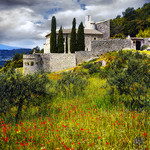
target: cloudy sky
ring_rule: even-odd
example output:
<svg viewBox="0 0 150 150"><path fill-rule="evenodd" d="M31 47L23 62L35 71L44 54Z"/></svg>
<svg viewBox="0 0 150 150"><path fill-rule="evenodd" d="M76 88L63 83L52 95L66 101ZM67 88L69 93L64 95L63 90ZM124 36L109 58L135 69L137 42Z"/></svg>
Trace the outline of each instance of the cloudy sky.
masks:
<svg viewBox="0 0 150 150"><path fill-rule="evenodd" d="M97 22L101 20L114 18L118 15L121 15L126 8L131 7L137 8L142 7L145 2L150 2L150 0L0 0L0 44L3 44L13 46L29 48L32 48L38 45L42 48L45 41L45 35L50 32L51 26L51 19L54 14L57 20L57 25L58 29L61 25L65 28L70 28L72 23L73 18L75 17L77 21L77 26L82 20L84 23L84 19L86 15L91 15L93 21Z"/></svg>

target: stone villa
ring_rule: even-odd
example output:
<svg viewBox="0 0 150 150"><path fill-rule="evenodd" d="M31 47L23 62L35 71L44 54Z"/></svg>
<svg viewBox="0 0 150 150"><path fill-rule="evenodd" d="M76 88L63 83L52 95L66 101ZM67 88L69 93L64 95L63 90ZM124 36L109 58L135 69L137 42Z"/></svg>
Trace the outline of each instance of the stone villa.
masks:
<svg viewBox="0 0 150 150"><path fill-rule="evenodd" d="M85 26L84 30L85 38L85 51L91 51L91 41L96 40L108 39L110 36L110 22L109 20L105 21L100 21L102 22L93 23L95 22L91 20L91 15L90 17L89 15L85 17ZM64 43L64 50L66 50L66 43L68 43L68 53L70 53L70 41L71 29L63 29ZM44 53L50 53L50 32L47 36L46 34L46 44L44 44ZM58 35L58 30L57 32L57 37Z"/></svg>
<svg viewBox="0 0 150 150"><path fill-rule="evenodd" d="M111 51L122 49L140 49L142 45L146 45L150 46L150 39L148 38L145 39L141 38L136 38L128 36L127 39L109 39L110 35L110 21L108 20L95 23L95 22L91 20L91 16L86 16L85 19L85 26L84 30L85 38L85 51L77 51L74 53L70 53L70 39L71 29L63 29L64 43L64 53L50 53L50 34L46 35L46 42L44 45L44 54L35 53L30 55L23 55L23 73L26 74L30 73L32 74L37 71L39 71L43 69L47 72L54 72L74 67L78 64L79 64L92 58L100 56L100 55L108 52ZM66 45L68 42L68 53L66 53ZM58 32L57 30L57 34L58 36Z"/></svg>

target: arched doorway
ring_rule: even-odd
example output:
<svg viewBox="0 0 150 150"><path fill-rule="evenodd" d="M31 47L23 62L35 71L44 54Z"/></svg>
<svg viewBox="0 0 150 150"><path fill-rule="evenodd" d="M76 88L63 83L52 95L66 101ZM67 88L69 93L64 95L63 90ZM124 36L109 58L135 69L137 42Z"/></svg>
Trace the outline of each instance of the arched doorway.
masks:
<svg viewBox="0 0 150 150"><path fill-rule="evenodd" d="M136 50L140 50L141 48L141 42L140 41L136 41Z"/></svg>

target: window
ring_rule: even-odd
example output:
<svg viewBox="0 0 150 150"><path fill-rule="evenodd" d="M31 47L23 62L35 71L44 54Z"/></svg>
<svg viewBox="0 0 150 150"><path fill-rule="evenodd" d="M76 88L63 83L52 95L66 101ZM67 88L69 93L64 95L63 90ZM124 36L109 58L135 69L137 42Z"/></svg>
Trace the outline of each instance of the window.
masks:
<svg viewBox="0 0 150 150"><path fill-rule="evenodd" d="M94 40L96 40L96 37L94 37Z"/></svg>
<svg viewBox="0 0 150 150"><path fill-rule="evenodd" d="M31 66L35 65L34 64L34 62L31 62Z"/></svg>

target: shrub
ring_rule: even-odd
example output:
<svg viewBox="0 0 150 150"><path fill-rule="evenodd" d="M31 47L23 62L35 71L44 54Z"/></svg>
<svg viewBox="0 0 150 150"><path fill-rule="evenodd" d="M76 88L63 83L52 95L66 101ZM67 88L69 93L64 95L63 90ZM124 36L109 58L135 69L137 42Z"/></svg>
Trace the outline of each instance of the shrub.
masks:
<svg viewBox="0 0 150 150"><path fill-rule="evenodd" d="M113 70L111 70L111 74L110 72L108 79L108 82L112 88L117 89L120 95L125 95L130 97L126 103L128 106L130 103L131 108L140 108L150 104L147 103L150 99L149 100L149 95L148 93L150 89L150 71L149 73L150 68L149 64L144 62L145 61L141 61L142 57L138 55L138 57L137 56L137 54L134 55L136 56L134 56L128 60L128 64L127 62L125 69L124 67L119 68L119 70L116 69L118 69L117 67ZM139 59L135 59L135 57L138 58L141 58ZM146 101L146 104L145 102Z"/></svg>
<svg viewBox="0 0 150 150"><path fill-rule="evenodd" d="M108 74L109 72L106 66L105 68L101 68L99 71L99 77L102 79L104 79L108 77Z"/></svg>
<svg viewBox="0 0 150 150"><path fill-rule="evenodd" d="M148 46L146 45L142 45L141 50L144 50L148 48Z"/></svg>
<svg viewBox="0 0 150 150"><path fill-rule="evenodd" d="M82 65L83 68L88 69L89 73L89 74L98 73L100 70L100 65L96 63L92 63L89 62L85 63Z"/></svg>
<svg viewBox="0 0 150 150"><path fill-rule="evenodd" d="M89 71L87 69L80 67L81 68L76 68L72 71L82 77L87 77L85 78L89 77Z"/></svg>
<svg viewBox="0 0 150 150"><path fill-rule="evenodd" d="M70 72L66 72L62 74L62 79L60 79L57 81L57 85L56 88L59 93L64 96L68 96L68 97L77 95L82 94L87 84L87 81L80 76L80 75Z"/></svg>
<svg viewBox="0 0 150 150"><path fill-rule="evenodd" d="M51 99L51 93L49 93L46 89L47 86L50 82L45 74L39 76L38 72L33 75L29 75L23 76L18 72L16 73L13 68L11 69L9 69L6 73L0 72L0 79L1 77L0 84L1 89L0 92L0 112L6 114L7 112L9 113L11 107L16 106L17 108L16 116L16 120L19 120L21 117L22 109L23 105L28 105L29 107L29 103L33 103L34 104L35 100L34 102L35 97L37 102L41 97L49 96ZM40 103L42 103L41 100Z"/></svg>
<svg viewBox="0 0 150 150"><path fill-rule="evenodd" d="M11 65L13 68L18 68L23 67L23 59L21 59L17 61L13 61Z"/></svg>

